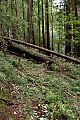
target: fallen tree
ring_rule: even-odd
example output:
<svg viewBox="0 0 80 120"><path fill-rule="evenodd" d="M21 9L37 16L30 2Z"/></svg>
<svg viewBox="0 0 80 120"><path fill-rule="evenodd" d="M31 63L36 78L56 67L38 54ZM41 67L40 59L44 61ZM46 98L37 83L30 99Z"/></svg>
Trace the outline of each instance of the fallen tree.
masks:
<svg viewBox="0 0 80 120"><path fill-rule="evenodd" d="M19 44L20 44L34 48L48 53L51 54L55 55L59 57L63 58L76 63L79 64L80 64L80 61L68 56L61 54L57 53L57 52L46 49L42 47L41 47L28 43L18 40L7 37L0 36L4 39L4 40L9 41L15 42Z"/></svg>
<svg viewBox="0 0 80 120"><path fill-rule="evenodd" d="M52 59L47 56L42 54L35 51L33 51L30 49L25 47L21 47L17 45L16 44L11 42L10 40L8 43L7 49L10 51L12 51L13 52L18 54L16 55L27 57L25 58L30 58L35 60L39 62L44 62L49 65L54 62L53 59Z"/></svg>

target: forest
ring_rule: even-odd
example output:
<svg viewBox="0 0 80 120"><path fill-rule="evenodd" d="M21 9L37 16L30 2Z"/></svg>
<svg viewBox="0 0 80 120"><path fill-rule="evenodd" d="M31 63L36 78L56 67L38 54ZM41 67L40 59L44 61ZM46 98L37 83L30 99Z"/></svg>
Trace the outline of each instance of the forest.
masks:
<svg viewBox="0 0 80 120"><path fill-rule="evenodd" d="M80 62L80 0L0 0L0 120L80 120Z"/></svg>

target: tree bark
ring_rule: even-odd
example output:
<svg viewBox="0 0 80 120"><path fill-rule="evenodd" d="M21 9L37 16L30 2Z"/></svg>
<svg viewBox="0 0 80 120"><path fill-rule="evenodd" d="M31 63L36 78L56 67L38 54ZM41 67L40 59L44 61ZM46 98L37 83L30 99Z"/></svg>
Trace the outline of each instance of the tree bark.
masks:
<svg viewBox="0 0 80 120"><path fill-rule="evenodd" d="M41 46L41 33L40 28L41 30L40 23L40 0L38 0L38 36L39 42L39 46Z"/></svg>
<svg viewBox="0 0 80 120"><path fill-rule="evenodd" d="M45 42L44 29L44 4L43 0L42 1L42 34L43 46L45 49Z"/></svg>
<svg viewBox="0 0 80 120"><path fill-rule="evenodd" d="M23 18L25 21L25 13L24 4L24 0L22 0L22 6L23 12L22 10ZM23 37L26 43L26 33L24 27L23 28ZM23 24L23 26L24 26L24 25Z"/></svg>
<svg viewBox="0 0 80 120"><path fill-rule="evenodd" d="M69 25L70 18L69 13L70 15L70 2L71 1L67 0L66 7L66 16L67 16L65 28L66 33L65 37L66 41L65 50L65 55L69 54L70 56L71 54L71 42L72 36L70 32L71 30L72 29L70 23Z"/></svg>
<svg viewBox="0 0 80 120"><path fill-rule="evenodd" d="M30 58L37 61L38 62L44 62L48 64L50 64L54 62L53 59L52 59L47 56L37 52L35 52L26 47L20 47L14 43L13 43L10 41L9 40L7 48L8 50L18 54L18 55L22 56L22 55L27 58Z"/></svg>
<svg viewBox="0 0 80 120"><path fill-rule="evenodd" d="M33 11L33 0L27 0L28 9L27 12L27 20L28 24L27 33L27 41L28 43L32 43L35 44L34 33L34 29L32 17Z"/></svg>
<svg viewBox="0 0 80 120"><path fill-rule="evenodd" d="M47 43L47 49L50 49L50 40L49 27L49 12L48 8L49 10L48 5L48 0L46 0L46 1L45 5L46 3L45 7L46 11L45 10L46 14L45 12L46 16L46 21L45 19L46 25L45 23L46 31Z"/></svg>
<svg viewBox="0 0 80 120"><path fill-rule="evenodd" d="M79 24L74 22L73 25L73 39L75 40L74 47L74 52L75 56L80 57L80 43L79 36L80 30L79 29L80 25ZM76 4L76 0L72 0L72 9L74 16L73 20L75 17L75 19L78 23L78 13ZM77 33L78 33L78 34L77 35Z"/></svg>

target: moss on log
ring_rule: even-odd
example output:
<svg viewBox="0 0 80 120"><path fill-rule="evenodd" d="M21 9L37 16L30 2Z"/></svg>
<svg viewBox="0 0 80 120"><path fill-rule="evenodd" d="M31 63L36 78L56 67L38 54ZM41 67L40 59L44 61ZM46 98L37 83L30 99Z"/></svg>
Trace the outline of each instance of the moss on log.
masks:
<svg viewBox="0 0 80 120"><path fill-rule="evenodd" d="M17 45L16 44L11 42L10 40L8 43L7 50L8 48L8 50L13 52L16 53L21 56L24 55L24 57L29 58L30 58L37 61L38 62L45 62L47 64L53 63L54 62L53 59L52 59L47 56L32 50L31 50L27 47L21 47Z"/></svg>

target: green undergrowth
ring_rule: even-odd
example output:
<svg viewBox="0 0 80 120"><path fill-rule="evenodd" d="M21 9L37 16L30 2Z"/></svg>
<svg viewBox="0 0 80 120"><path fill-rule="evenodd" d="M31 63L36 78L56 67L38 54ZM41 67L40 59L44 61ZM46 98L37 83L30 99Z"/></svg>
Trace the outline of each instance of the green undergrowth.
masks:
<svg viewBox="0 0 80 120"><path fill-rule="evenodd" d="M12 98L13 103L14 102L18 101L21 106L19 109L25 113L26 119L33 120L64 120L65 117L65 120L78 120L80 113L80 69L80 65L74 63L70 63L65 61L62 59L55 57L57 58L52 58L54 59L54 63L52 65L53 70L52 71L48 70L45 64L46 63L38 64L32 61L28 60L24 58L18 57L14 55L9 54L8 52L4 52L0 51L0 79L1 83L0 88L0 98L9 99L9 95L11 98L12 93L15 92L15 97ZM12 88L11 93L9 91L10 88L5 88L3 82L4 81L5 81L9 84L10 84ZM8 119L10 120L14 120L16 119L12 116L8 116ZM0 109L2 109L1 106L2 102L0 102ZM14 89L13 88L16 88L16 90Z"/></svg>

